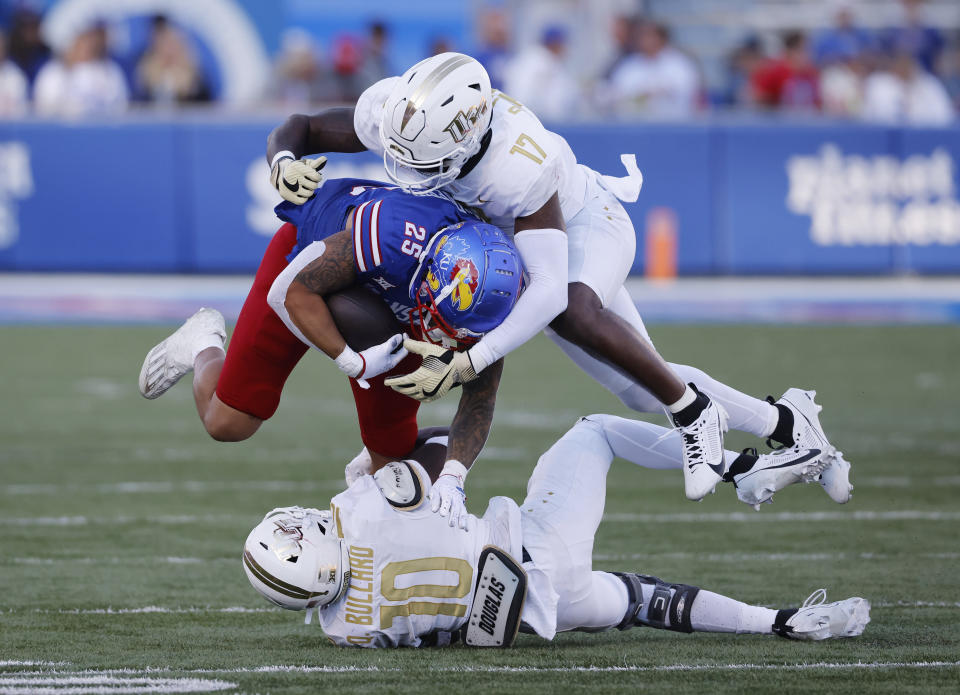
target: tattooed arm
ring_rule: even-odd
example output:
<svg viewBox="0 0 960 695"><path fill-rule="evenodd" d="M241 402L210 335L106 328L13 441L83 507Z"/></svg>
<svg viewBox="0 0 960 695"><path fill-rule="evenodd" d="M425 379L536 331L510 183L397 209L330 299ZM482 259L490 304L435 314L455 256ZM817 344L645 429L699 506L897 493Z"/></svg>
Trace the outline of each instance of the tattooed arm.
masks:
<svg viewBox="0 0 960 695"><path fill-rule="evenodd" d="M291 116L271 132L268 138L266 157L267 161L272 164L273 158L279 151L290 151L298 158L311 153L338 152L360 152L366 149L355 133L354 126L354 107L335 107L326 109L312 116L297 114Z"/></svg>
<svg viewBox="0 0 960 695"><path fill-rule="evenodd" d="M488 367L474 380L464 384L459 406L450 429L447 458L457 460L469 469L479 454L485 443L491 428L497 393L503 368L503 358Z"/></svg>
<svg viewBox="0 0 960 695"><path fill-rule="evenodd" d="M344 230L324 239L325 249L322 255L304 267L291 283L283 303L292 321L314 345L334 360L345 350L346 342L337 327L325 301L324 296L351 286L356 278L354 250L351 231Z"/></svg>

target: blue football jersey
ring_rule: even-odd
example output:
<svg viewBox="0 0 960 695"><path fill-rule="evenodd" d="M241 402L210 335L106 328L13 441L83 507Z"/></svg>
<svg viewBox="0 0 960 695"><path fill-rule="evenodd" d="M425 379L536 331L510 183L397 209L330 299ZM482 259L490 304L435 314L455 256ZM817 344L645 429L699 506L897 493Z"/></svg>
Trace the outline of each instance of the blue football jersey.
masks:
<svg viewBox="0 0 960 695"><path fill-rule="evenodd" d="M297 226L297 245L287 259L291 260L304 248L315 241L324 239L346 228L347 218L351 217L356 270L359 284L364 284L383 297L399 320L407 322L413 306L410 297L410 284L419 262L419 257L433 236L443 228L464 221L476 219L445 195L411 195L395 186L377 181L354 179L334 179L325 182L313 197L300 207L286 201L275 208L278 217Z"/></svg>

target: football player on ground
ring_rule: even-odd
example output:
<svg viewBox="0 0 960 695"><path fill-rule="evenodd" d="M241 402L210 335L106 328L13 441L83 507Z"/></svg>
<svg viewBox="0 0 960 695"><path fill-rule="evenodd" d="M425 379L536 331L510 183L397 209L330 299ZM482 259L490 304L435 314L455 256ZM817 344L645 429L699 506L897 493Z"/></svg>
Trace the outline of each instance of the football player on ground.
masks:
<svg viewBox="0 0 960 695"><path fill-rule="evenodd" d="M243 563L248 579L259 593L284 609L318 611L320 626L336 645L361 647L440 646L461 640L476 646L510 646L519 628L551 640L557 632L576 630L592 632L647 626L669 630L769 634L805 641L860 635L869 620L869 603L860 597L827 604L824 590L817 591L798 609L778 610L751 605L690 585L671 583L643 573L592 571L593 540L604 511L607 472L615 455L649 468L677 468L682 465L681 436L655 425L606 415L584 417L540 458L528 483L526 500L519 506L507 497L492 498L483 517L468 516L469 534L449 527L426 507L432 477L416 460L392 462L372 476L362 476L332 500L328 511L290 507L273 510L252 531L244 544ZM782 464L783 454L757 456L749 450L740 455L724 452L728 469L741 497L763 498L765 488L777 489L823 456L818 450L802 451L808 460Z"/></svg>
<svg viewBox="0 0 960 695"><path fill-rule="evenodd" d="M321 192L302 206L282 202L276 210L285 223L269 244L226 351L224 319L215 309L202 309L146 355L140 375L139 388L146 398L158 398L188 372L194 370L194 400L205 429L217 441L239 441L248 438L276 411L286 379L310 345L327 354L349 378L355 398L365 450L351 464L352 470L366 472L409 454L419 438L416 417L419 403L384 386L384 375L415 369L419 360L403 348L402 321L424 338L445 341L448 345L470 344L500 323L513 306L522 288L522 265L512 242L496 227L481 222L444 196L413 196L383 183L353 179L328 181ZM462 480L481 449L489 431L502 365L502 360L464 387L460 406L451 427L448 463L434 496L437 509L452 525L463 521ZM373 297L382 313L368 312L352 320L367 334L385 323L393 337L359 352L351 349L331 315L332 301L357 285L367 287L389 303Z"/></svg>
<svg viewBox="0 0 960 695"><path fill-rule="evenodd" d="M842 503L850 499L849 464L831 447L815 418L821 407L813 401L814 392L791 388L777 401L756 399L726 386L694 367L665 363L653 348L639 313L623 285L635 255L635 231L620 201L636 201L642 180L633 155L621 156L629 175L621 179L602 175L578 163L565 139L544 128L532 112L500 91L492 90L484 68L469 56L446 52L417 63L401 76L384 79L367 88L353 108L331 108L312 116L293 115L271 133L266 150L273 184L284 198L299 205L323 182L305 155L313 153L371 151L382 155L390 178L410 192L421 193L442 189L513 236L528 276L527 289L502 324L465 352L420 347L436 356L410 375L391 378L387 385L422 401L441 397L452 385L468 382L543 329L580 367L637 412L658 412L665 408L683 435L684 482L687 497L696 501L713 490L723 474L723 433L729 426L795 449L816 448L831 452L833 459L819 481L833 500Z"/></svg>

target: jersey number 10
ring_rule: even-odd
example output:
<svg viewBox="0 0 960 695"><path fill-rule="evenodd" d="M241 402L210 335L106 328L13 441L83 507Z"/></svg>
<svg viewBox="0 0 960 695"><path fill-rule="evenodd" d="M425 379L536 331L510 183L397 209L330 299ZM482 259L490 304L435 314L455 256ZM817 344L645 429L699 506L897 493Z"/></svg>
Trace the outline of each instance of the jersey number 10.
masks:
<svg viewBox="0 0 960 695"><path fill-rule="evenodd" d="M381 574L381 594L385 600L405 603L380 607L380 630L386 630L391 627L395 618L413 615L446 615L456 617L466 616L467 606L462 603L445 603L411 600L415 597L443 599L462 598L469 594L472 586L473 568L466 560L448 557L433 557L389 563L385 566ZM397 587L397 578L403 575L431 571L443 571L456 573L458 582L454 585L428 584L417 584L401 588Z"/></svg>

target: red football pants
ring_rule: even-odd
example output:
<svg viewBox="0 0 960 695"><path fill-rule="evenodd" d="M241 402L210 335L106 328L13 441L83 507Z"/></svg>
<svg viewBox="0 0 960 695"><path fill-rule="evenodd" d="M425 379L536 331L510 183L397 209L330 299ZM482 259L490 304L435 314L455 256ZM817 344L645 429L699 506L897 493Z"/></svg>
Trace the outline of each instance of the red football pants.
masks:
<svg viewBox="0 0 960 695"><path fill-rule="evenodd" d="M278 407L283 387L293 369L309 348L291 333L267 303L267 295L275 279L287 266L286 257L296 244L296 227L288 223L281 227L270 242L262 260L233 332L216 389L217 396L228 406L264 420L271 418ZM388 373L369 379L370 389L361 389L355 379L350 379L356 406L363 444L371 451L390 457L402 457L414 448L418 430L416 417L420 402L397 393L383 384L389 375L408 373L418 367L416 356L409 356Z"/></svg>

